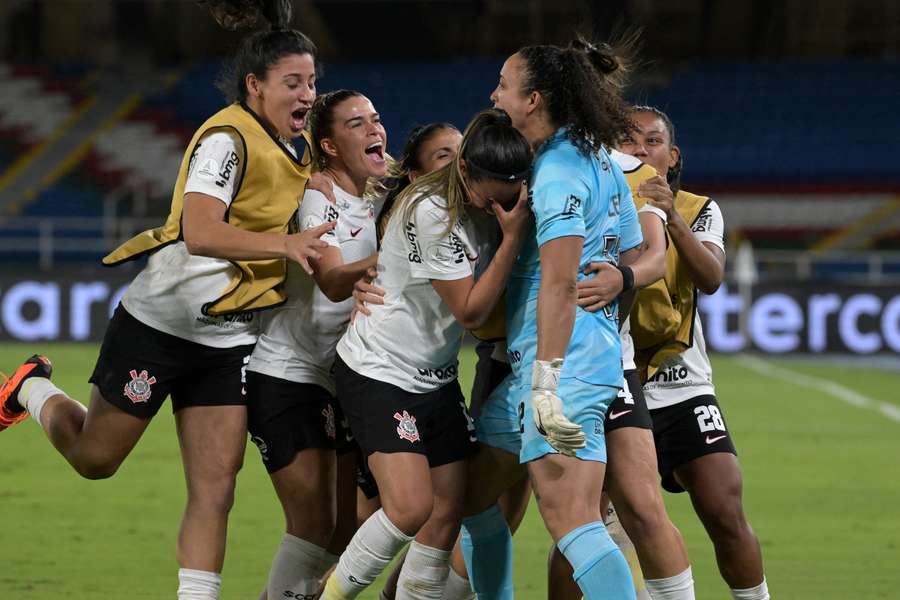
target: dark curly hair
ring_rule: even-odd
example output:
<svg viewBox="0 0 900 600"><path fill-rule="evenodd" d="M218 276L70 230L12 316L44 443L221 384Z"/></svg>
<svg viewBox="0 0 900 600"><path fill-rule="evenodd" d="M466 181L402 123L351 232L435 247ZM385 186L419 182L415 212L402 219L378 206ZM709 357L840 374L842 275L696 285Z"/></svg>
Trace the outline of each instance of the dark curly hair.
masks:
<svg viewBox="0 0 900 600"><path fill-rule="evenodd" d="M579 36L567 46L541 45L523 47L517 53L525 62L525 75L521 93L539 92L546 106L551 120L557 127L566 127L566 137L584 154L596 153L603 146L612 147L634 129L627 104L621 95L630 66L629 53L634 42L630 41L614 48L608 44L594 44Z"/></svg>
<svg viewBox="0 0 900 600"><path fill-rule="evenodd" d="M252 73L263 80L269 68L285 56L309 54L317 64L317 47L303 32L287 28L291 20L292 9L290 0L199 0L199 4L208 6L213 16L222 27L230 30L257 27L264 27L243 39L230 66L225 69L218 79L217 86L229 102L245 101L248 94L245 82L247 74Z"/></svg>

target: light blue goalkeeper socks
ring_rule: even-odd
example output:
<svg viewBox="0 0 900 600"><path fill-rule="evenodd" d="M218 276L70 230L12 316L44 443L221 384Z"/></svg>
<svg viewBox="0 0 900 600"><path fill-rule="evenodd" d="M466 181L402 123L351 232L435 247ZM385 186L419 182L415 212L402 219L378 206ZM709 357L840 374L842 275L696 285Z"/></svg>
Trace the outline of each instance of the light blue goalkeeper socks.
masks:
<svg viewBox="0 0 900 600"><path fill-rule="evenodd" d="M512 536L499 506L495 504L490 508L476 515L464 518L462 524L460 542L472 587L479 600L513 600L512 565Z"/></svg>
<svg viewBox="0 0 900 600"><path fill-rule="evenodd" d="M623 555L608 534L602 522L598 521L579 527L565 535L558 543L558 547L573 567L575 580L584 594L584 600L633 600L636 594L629 567Z"/></svg>

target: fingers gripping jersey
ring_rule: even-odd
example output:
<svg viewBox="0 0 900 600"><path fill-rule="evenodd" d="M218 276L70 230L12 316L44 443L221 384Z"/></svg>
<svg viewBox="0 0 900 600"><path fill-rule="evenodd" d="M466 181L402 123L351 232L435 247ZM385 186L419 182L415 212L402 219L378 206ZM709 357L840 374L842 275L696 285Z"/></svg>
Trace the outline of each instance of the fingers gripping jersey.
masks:
<svg viewBox="0 0 900 600"><path fill-rule="evenodd" d="M559 131L542 146L535 161L534 172L529 191L529 202L535 217L534 235L528 236L514 268L508 291L507 323L510 360L517 377L529 377L537 346L537 300L541 277L539 248L545 243L565 236L576 236L584 239L578 274L579 280L584 278L583 269L592 262L618 263L620 252L639 246L643 240L633 206L623 172L604 149L595 155L585 156ZM561 377L574 377L589 384L622 387L621 349L619 340L617 303L613 303L603 311L591 314L578 307ZM628 213L628 219L622 220L623 207Z"/></svg>

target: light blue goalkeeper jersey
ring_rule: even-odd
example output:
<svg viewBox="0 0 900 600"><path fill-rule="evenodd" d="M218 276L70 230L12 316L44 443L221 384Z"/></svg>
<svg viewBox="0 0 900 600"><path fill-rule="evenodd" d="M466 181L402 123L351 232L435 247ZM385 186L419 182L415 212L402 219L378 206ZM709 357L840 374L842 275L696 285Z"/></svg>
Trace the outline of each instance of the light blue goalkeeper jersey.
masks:
<svg viewBox="0 0 900 600"><path fill-rule="evenodd" d="M517 378L529 381L537 346L537 301L541 276L539 248L551 240L567 236L577 236L584 239L577 280L586 278L582 270L592 262L605 261L618 264L619 253L642 244L642 236L631 193L621 169L604 149L595 155L583 155L564 135L564 129L560 129L541 146L536 157L529 192L529 202L535 218L535 230L527 237L513 270L507 294L507 330L510 361ZM618 305L613 303L601 312L591 313L578 307L561 377L578 379L588 384L622 387L621 347L618 331Z"/></svg>

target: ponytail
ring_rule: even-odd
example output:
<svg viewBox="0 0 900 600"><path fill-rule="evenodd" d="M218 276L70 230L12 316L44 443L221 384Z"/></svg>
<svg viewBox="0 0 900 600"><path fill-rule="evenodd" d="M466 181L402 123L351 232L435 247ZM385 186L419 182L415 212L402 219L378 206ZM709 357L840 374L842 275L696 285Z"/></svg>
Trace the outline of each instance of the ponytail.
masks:
<svg viewBox="0 0 900 600"><path fill-rule="evenodd" d="M634 128L628 113L628 107L622 96L631 62L630 56L639 38L636 33L614 45L604 44L595 45L583 37L578 37L565 47L545 45L524 47L517 52L526 64L522 93L539 92L554 126L566 128L565 135L583 154L597 153L602 146L613 147Z"/></svg>
<svg viewBox="0 0 900 600"><path fill-rule="evenodd" d="M215 20L224 28L230 30L257 28L261 21L266 21L272 30L286 29L292 17L292 6L290 0L198 0L198 4L208 6Z"/></svg>
<svg viewBox="0 0 900 600"><path fill-rule="evenodd" d="M270 67L285 56L296 54L300 55L309 54L316 63L317 49L314 43L300 31L288 28L292 17L291 0L198 0L199 4L208 6L214 18L222 27L230 30L254 28L259 29L243 39L231 65L218 77L217 86L229 102L245 101L248 95L245 82L246 76L252 73L262 80Z"/></svg>

